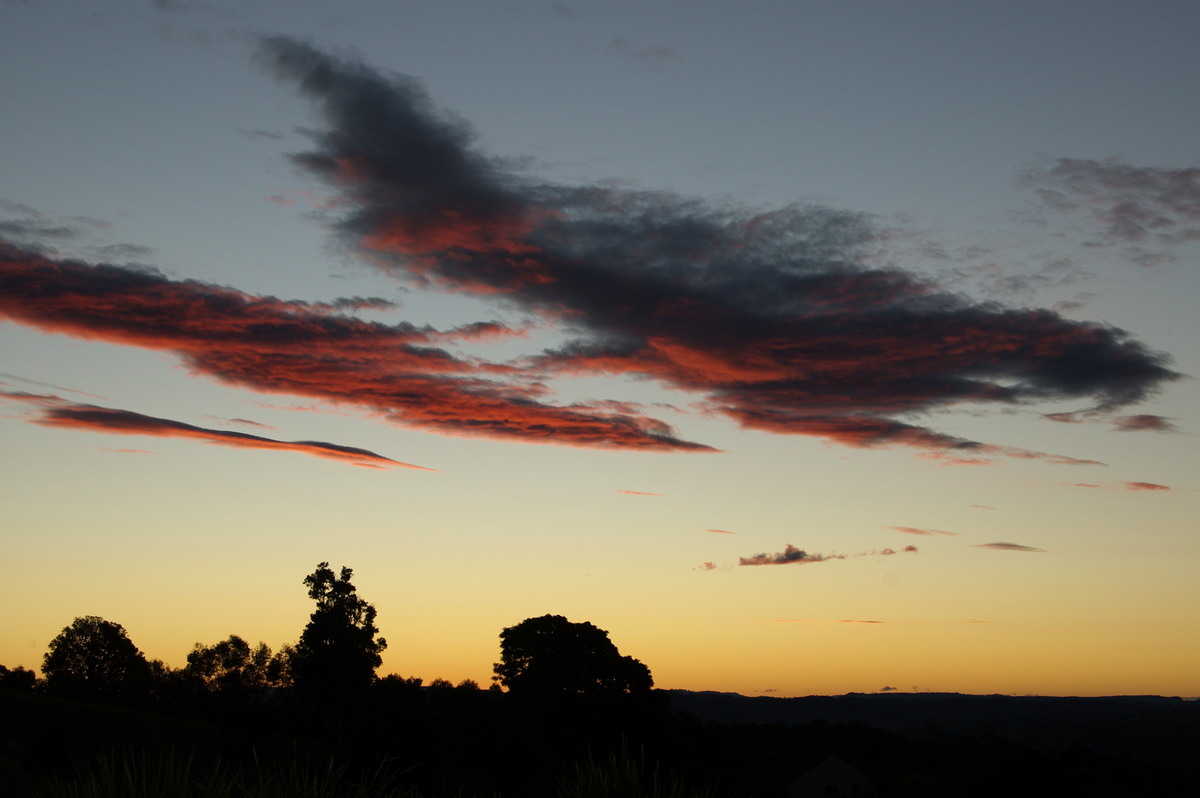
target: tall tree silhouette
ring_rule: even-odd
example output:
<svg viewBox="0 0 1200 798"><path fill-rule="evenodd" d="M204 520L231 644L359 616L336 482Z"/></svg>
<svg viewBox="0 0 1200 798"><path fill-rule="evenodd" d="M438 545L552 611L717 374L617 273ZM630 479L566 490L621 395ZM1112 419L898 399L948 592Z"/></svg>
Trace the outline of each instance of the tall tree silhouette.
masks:
<svg viewBox="0 0 1200 798"><path fill-rule="evenodd" d="M328 562L322 562L304 581L316 606L291 658L292 674L296 689L320 701L339 701L361 693L374 681L376 668L382 663L380 654L388 645L383 638L377 638L378 630L375 625L376 611L372 605L359 597L351 581L353 570L344 566L336 578Z"/></svg>
<svg viewBox="0 0 1200 798"><path fill-rule="evenodd" d="M50 642L42 669L47 688L56 692L83 698L129 696L146 689L148 677L148 665L144 656L129 638L121 625L96 616L79 616Z"/></svg>
<svg viewBox="0 0 1200 798"><path fill-rule="evenodd" d="M587 696L611 696L649 693L654 683L650 671L642 662L628 656L622 656L605 631L588 622L574 623L557 614L528 619L501 632L501 661L494 665L494 679L515 695L550 698L574 695Z"/></svg>

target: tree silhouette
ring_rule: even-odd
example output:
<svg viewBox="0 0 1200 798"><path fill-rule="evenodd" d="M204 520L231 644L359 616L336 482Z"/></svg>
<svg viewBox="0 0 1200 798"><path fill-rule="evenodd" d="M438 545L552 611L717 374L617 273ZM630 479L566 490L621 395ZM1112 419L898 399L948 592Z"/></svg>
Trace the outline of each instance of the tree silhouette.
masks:
<svg viewBox="0 0 1200 798"><path fill-rule="evenodd" d="M380 652L386 648L386 640L376 637L379 631L375 625L376 611L373 605L360 598L350 580L353 574L351 568L343 567L336 578L327 561L322 563L303 581L317 605L291 657L292 676L297 689L317 699L338 700L360 693L374 681L376 668L381 664Z"/></svg>
<svg viewBox="0 0 1200 798"><path fill-rule="evenodd" d="M148 666L145 658L129 638L121 625L96 616L78 617L49 643L49 651L44 657L42 670L48 690L81 697L130 695L144 689L148 676Z"/></svg>
<svg viewBox="0 0 1200 798"><path fill-rule="evenodd" d="M0 664L0 687L18 690L33 690L37 683L36 673L21 666L11 670Z"/></svg>
<svg viewBox="0 0 1200 798"><path fill-rule="evenodd" d="M270 670L272 655L270 648L262 642L252 648L243 638L232 634L227 640L208 646L197 643L187 657L187 664L184 670L186 676L208 690L229 693L240 693L271 686Z"/></svg>
<svg viewBox="0 0 1200 798"><path fill-rule="evenodd" d="M528 619L501 632L501 661L494 665L494 679L515 695L546 697L578 695L583 696L611 696L649 693L654 683L650 671L643 663L629 656L622 656L605 631L588 622L574 623L557 614Z"/></svg>

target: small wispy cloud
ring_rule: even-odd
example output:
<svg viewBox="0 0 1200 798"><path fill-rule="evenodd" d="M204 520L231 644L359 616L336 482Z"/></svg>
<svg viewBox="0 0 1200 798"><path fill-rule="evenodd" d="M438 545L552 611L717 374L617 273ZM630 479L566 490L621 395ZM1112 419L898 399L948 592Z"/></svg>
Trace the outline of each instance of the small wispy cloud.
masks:
<svg viewBox="0 0 1200 798"><path fill-rule="evenodd" d="M1111 420L1115 429L1122 432L1145 431L1167 432L1171 433L1178 432L1173 420L1162 416L1149 414L1137 414L1115 417Z"/></svg>
<svg viewBox="0 0 1200 798"><path fill-rule="evenodd" d="M737 533L727 530L712 528L704 530L704 531L709 533L727 535L736 535Z"/></svg>
<svg viewBox="0 0 1200 798"><path fill-rule="evenodd" d="M975 544L976 547L995 550L1025 552L1034 552L1043 553L1047 550L1009 542L991 542L993 543Z"/></svg>
<svg viewBox="0 0 1200 798"><path fill-rule="evenodd" d="M907 534L926 536L959 536L960 533L944 530L925 528L920 528L905 526L889 526L888 528Z"/></svg>
<svg viewBox="0 0 1200 798"><path fill-rule="evenodd" d="M891 556L900 552L891 548L887 548L851 554L831 554L809 553L790 544L785 544L784 551L776 553L761 553L748 557L739 557L739 566L804 564L846 559L850 557L883 556ZM909 545L899 551L905 553L914 553L918 551L917 547Z"/></svg>
<svg viewBox="0 0 1200 798"><path fill-rule="evenodd" d="M1121 490L1134 491L1167 491L1172 490L1170 486L1161 484L1142 481L1125 481L1127 482L1105 484L1084 482L1071 483L1072 487L1091 489Z"/></svg>
<svg viewBox="0 0 1200 798"><path fill-rule="evenodd" d="M627 495L639 496L656 497L661 496L661 494L653 492L630 490L616 490L615 492Z"/></svg>
<svg viewBox="0 0 1200 798"><path fill-rule="evenodd" d="M1176 246L1200 240L1200 168L1171 168L1135 166L1116 158L1102 160L1058 158L1045 160L1026 169L1021 176L1021 183L1033 189L1044 213L1082 213L1096 228L1100 235L1085 242L1088 246L1117 246L1129 261L1145 266L1154 266L1177 260Z"/></svg>
<svg viewBox="0 0 1200 798"><path fill-rule="evenodd" d="M679 54L675 49L661 45L636 45L621 37L612 38L605 48L606 53L625 56L642 61L673 61L679 59Z"/></svg>

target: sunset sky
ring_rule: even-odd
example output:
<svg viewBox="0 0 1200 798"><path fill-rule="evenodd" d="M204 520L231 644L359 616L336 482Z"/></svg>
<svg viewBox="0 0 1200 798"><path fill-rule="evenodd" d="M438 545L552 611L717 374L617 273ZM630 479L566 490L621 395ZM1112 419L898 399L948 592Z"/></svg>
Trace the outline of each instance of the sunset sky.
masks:
<svg viewBox="0 0 1200 798"><path fill-rule="evenodd" d="M985 693L1200 695L1200 312L1200 3L1181 2L800 2L489 2L0 0L0 553L0 665L38 668L49 641L77 615L118 621L147 656L181 667L191 646L237 635L275 647L296 641L313 607L301 582L321 560L350 567L389 644L380 673L489 683L501 628L547 612L594 623L652 670L657 687L784 696L889 690Z"/></svg>

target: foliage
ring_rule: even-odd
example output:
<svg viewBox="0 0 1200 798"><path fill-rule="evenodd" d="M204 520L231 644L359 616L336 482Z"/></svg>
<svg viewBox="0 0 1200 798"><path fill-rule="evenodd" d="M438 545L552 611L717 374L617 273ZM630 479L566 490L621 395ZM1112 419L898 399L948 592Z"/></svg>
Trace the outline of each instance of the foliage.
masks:
<svg viewBox="0 0 1200 798"><path fill-rule="evenodd" d="M276 667L276 673L272 674L272 663L276 661L269 647L261 642L253 648L242 638L232 634L228 639L209 646L197 643L187 657L187 664L184 670L186 677L210 691L229 693L243 693L272 686L279 686L276 681L280 667Z"/></svg>
<svg viewBox="0 0 1200 798"><path fill-rule="evenodd" d="M643 755L633 756L624 743L619 749L600 762L590 755L586 761L578 763L559 780L558 798L709 798L715 794L711 788L696 789L687 787L676 773L661 770L658 764L647 766Z"/></svg>
<svg viewBox="0 0 1200 798"><path fill-rule="evenodd" d="M622 656L605 631L588 622L572 623L562 616L546 615L528 619L501 632L501 661L494 665L494 679L514 694L547 696L578 695L594 696L648 693L653 685L651 673L643 663L629 656Z"/></svg>
<svg viewBox="0 0 1200 798"><path fill-rule="evenodd" d="M386 640L376 637L379 631L375 625L376 611L374 606L359 597L351 579L353 571L344 566L337 577L324 561L303 581L317 605L291 657L292 674L296 688L315 697L338 698L361 692L374 681L376 668L382 663L380 654L387 646Z"/></svg>
<svg viewBox="0 0 1200 798"><path fill-rule="evenodd" d="M37 793L38 798L419 798L416 788L398 782L405 770L394 771L385 760L373 770L355 772L348 766L330 759L322 764L314 764L304 757L290 757L283 765L261 765L256 758L253 772L244 772L228 767L219 758L205 767L196 762L193 751L183 755L172 749L152 754L127 751L98 755L89 766L77 769L73 778L52 778L44 790Z"/></svg>
<svg viewBox="0 0 1200 798"><path fill-rule="evenodd" d="M0 664L0 687L21 690L33 690L37 683L37 677L35 672L19 666L11 670Z"/></svg>
<svg viewBox="0 0 1200 798"><path fill-rule="evenodd" d="M148 679L148 665L144 656L131 641L121 625L96 616L78 617L49 644L49 651L44 657L42 670L47 688L57 692L85 697L128 695L144 689Z"/></svg>

